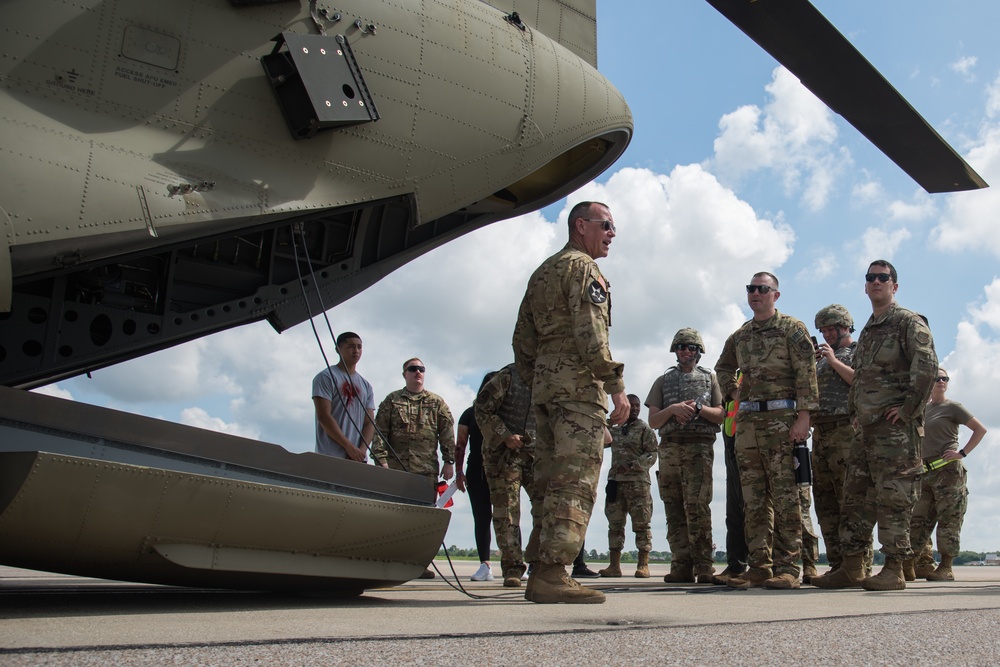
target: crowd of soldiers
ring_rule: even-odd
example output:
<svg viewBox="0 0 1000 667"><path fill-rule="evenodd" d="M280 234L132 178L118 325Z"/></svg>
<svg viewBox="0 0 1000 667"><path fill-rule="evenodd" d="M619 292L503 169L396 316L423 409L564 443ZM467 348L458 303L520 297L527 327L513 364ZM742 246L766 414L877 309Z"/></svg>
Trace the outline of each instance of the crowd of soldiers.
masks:
<svg viewBox="0 0 1000 667"><path fill-rule="evenodd" d="M539 603L600 603L605 596L598 590L580 585L565 569L579 556L595 502L604 447L612 448L605 498L611 563L599 576L620 578L626 520L631 519L638 556L635 577L648 578L652 512L649 471L658 460L657 484L664 506L672 563L664 581L792 590L805 583L824 588L902 589L916 574L913 560L920 556L921 576L948 581L959 542L954 522L943 517L964 514L964 471L947 484L926 473L954 462L953 474L986 431L963 407L940 450L929 452L923 441L925 404L944 401L943 389L932 399L932 389L949 381L940 369L926 318L896 304L897 273L887 260L872 261L864 281L873 312L855 343L853 318L837 303L818 311L814 323L824 342L819 344L804 323L777 310L779 279L768 271L755 274L745 289L752 317L728 338L713 370L697 365L706 350L701 334L690 327L678 330L669 347L678 362L656 380L645 398L649 425L640 419L640 397L625 393L624 368L609 352L611 288L594 261L607 255L617 230L607 205L581 201L569 214L569 243L535 270L528 283L513 335L514 362L484 380L471 413L482 436L481 457L505 586L518 587L526 577L525 599ZM452 414L439 396L423 389L423 363L413 358L402 364L406 387L387 396L373 419L394 454L373 447L375 462L426 476L432 482L451 477L455 460L464 458L464 433L456 456ZM352 366L338 337L339 375L314 380L318 450L325 437L357 461L373 439L371 429L331 429L330 385L347 388L363 425L365 409L372 418L371 389L356 373L360 337ZM714 441L724 431L727 478L727 568L715 573L710 510ZM926 480L939 480L929 493L942 499L920 510L918 544L911 544L911 517ZM809 518L813 501L831 568L824 576L817 573L818 539ZM523 551L519 526L521 488L531 500L532 532ZM942 565L928 564L930 534L939 512L942 516L938 532ZM872 576L872 535L876 524L886 566ZM951 445L960 423L974 431L963 450ZM812 437L811 461L805 442Z"/></svg>

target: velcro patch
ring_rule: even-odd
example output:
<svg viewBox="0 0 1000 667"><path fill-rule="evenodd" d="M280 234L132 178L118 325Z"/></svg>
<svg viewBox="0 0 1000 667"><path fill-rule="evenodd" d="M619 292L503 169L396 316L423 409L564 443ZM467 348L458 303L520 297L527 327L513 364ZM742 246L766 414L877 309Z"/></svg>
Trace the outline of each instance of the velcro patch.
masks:
<svg viewBox="0 0 1000 667"><path fill-rule="evenodd" d="M601 304L607 301L608 295L603 286L595 279L588 288L588 293L591 301L596 304Z"/></svg>

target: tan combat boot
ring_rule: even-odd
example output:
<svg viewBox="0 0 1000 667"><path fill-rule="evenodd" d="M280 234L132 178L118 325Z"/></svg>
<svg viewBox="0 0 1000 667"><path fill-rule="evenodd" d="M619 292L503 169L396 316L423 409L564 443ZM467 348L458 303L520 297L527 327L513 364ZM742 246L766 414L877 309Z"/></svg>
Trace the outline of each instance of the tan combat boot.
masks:
<svg viewBox="0 0 1000 667"><path fill-rule="evenodd" d="M902 568L903 576L905 581L915 581L916 577L915 570L915 559L911 558L902 561Z"/></svg>
<svg viewBox="0 0 1000 667"><path fill-rule="evenodd" d="M879 574L865 578L861 583L862 588L871 591L881 591L904 590L906 589L902 568L902 561L898 559L887 557L884 565Z"/></svg>
<svg viewBox="0 0 1000 667"><path fill-rule="evenodd" d="M541 564L536 568L531 597L531 602L546 604L560 603L579 604L605 603L605 596L602 592L585 587L568 575L563 564L556 563L551 564Z"/></svg>
<svg viewBox="0 0 1000 667"><path fill-rule="evenodd" d="M929 563L916 563L914 569L914 575L915 579L927 579L928 575L934 573L937 565L933 561Z"/></svg>
<svg viewBox="0 0 1000 667"><path fill-rule="evenodd" d="M840 566L835 570L831 571L824 575L812 577L810 583L814 586L826 589L859 588L864 577L864 554L856 554L854 555L844 556Z"/></svg>
<svg viewBox="0 0 1000 667"><path fill-rule="evenodd" d="M802 583L806 584L810 584L813 578L817 577L818 573L816 569L814 564L811 563L803 565L802 574Z"/></svg>
<svg viewBox="0 0 1000 667"><path fill-rule="evenodd" d="M635 574L635 578L650 578L649 565L649 551L640 551L638 555L638 561Z"/></svg>
<svg viewBox="0 0 1000 667"><path fill-rule="evenodd" d="M612 549L610 552L610 565L606 568L602 569L598 571L601 577L608 578L618 578L622 576L621 567L621 549Z"/></svg>
<svg viewBox="0 0 1000 667"><path fill-rule="evenodd" d="M691 564L673 564L672 562L670 571L663 579L665 583L694 583L695 579L693 573Z"/></svg>
<svg viewBox="0 0 1000 667"><path fill-rule="evenodd" d="M788 590L800 588L800 583L798 577L790 573L783 573L770 578L763 582L763 587L770 589Z"/></svg>
<svg viewBox="0 0 1000 667"><path fill-rule="evenodd" d="M926 578L929 581L955 581L952 568L953 562L953 557L942 555L941 558L941 562L937 569L927 575Z"/></svg>
<svg viewBox="0 0 1000 667"><path fill-rule="evenodd" d="M726 583L730 588L743 589L763 587L765 582L771 579L771 573L770 569L750 567L747 571L738 576L729 578Z"/></svg>
<svg viewBox="0 0 1000 667"><path fill-rule="evenodd" d="M528 601L532 601L532 595L535 581L539 567L539 562L533 562L528 564L528 578L525 587L524 599Z"/></svg>
<svg viewBox="0 0 1000 667"><path fill-rule="evenodd" d="M710 566L700 566L693 571L696 583L703 584L710 584L714 583L714 578L715 568L709 565Z"/></svg>

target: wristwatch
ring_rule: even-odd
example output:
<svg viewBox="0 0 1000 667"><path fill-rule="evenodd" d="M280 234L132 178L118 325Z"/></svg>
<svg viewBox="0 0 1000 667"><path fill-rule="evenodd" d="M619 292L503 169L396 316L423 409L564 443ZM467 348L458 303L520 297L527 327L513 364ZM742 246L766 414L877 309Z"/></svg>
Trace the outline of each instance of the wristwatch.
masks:
<svg viewBox="0 0 1000 667"><path fill-rule="evenodd" d="M695 406L695 412L694 417L698 417L700 413L704 406L700 400L697 400Z"/></svg>

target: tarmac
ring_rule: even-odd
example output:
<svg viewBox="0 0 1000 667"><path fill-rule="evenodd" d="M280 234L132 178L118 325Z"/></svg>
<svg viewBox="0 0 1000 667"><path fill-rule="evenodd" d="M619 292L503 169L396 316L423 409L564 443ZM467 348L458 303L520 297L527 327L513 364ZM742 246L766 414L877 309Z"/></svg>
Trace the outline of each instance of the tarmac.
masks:
<svg viewBox="0 0 1000 667"><path fill-rule="evenodd" d="M661 581L669 566L652 564L652 579L634 579L627 564L622 579L587 579L582 583L605 590L608 602L598 605L539 605L523 601L523 589L503 589L501 581L469 582L479 563L454 562L463 593L439 577L341 599L270 593L177 588L88 579L0 566L0 666L45 665L434 665L747 665L813 664L824 665L1000 665L1000 567L956 566L956 582L909 582L905 591L821 590L807 585L795 591L737 590L708 585L669 585ZM455 583L447 561L434 562Z"/></svg>

